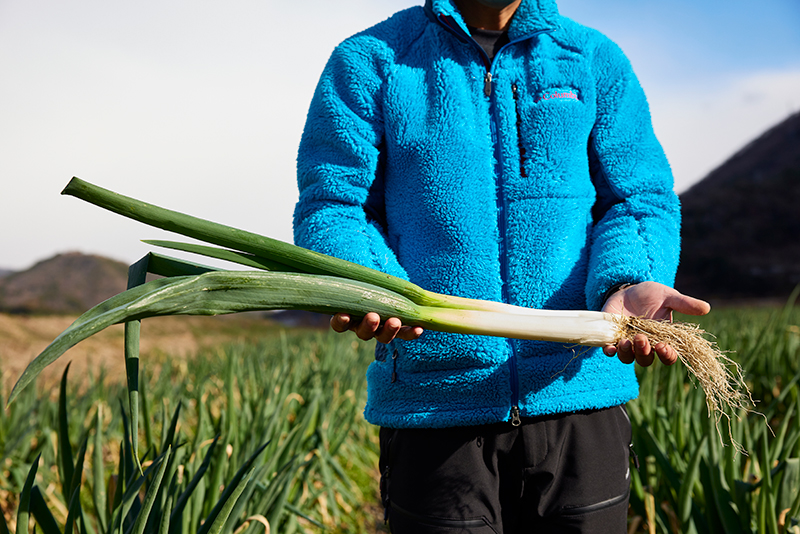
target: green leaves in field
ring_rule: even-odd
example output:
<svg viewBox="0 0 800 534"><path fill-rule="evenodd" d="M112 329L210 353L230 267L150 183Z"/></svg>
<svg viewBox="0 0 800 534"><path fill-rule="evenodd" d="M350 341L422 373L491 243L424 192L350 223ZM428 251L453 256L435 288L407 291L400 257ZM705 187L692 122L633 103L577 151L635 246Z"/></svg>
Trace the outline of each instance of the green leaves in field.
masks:
<svg viewBox="0 0 800 534"><path fill-rule="evenodd" d="M752 378L753 397L764 400L757 408L761 413L739 414L743 418L724 426L722 434L737 442L748 452L747 456L737 454L730 442L720 443L714 419L708 417L701 391L686 385L688 379L685 370L678 366L640 369L640 397L629 404L634 433L634 448L641 461L641 469L635 473L631 501L632 509L646 524L654 524L657 531L673 533L800 533L800 387L800 333L796 326L800 320L800 310L789 305L784 310L717 310L715 316L703 320L710 322L717 321L712 330L719 332L719 344L738 348L737 359L745 363L746 374Z"/></svg>
<svg viewBox="0 0 800 534"><path fill-rule="evenodd" d="M32 491L35 478L38 467L40 457L37 456L28 474L22 491L20 495L17 517L17 534L28 534L28 520L30 513L31 491Z"/></svg>
<svg viewBox="0 0 800 534"><path fill-rule="evenodd" d="M139 376L139 411L149 414L150 438L141 439L140 474L132 443L132 419L123 404L109 399L126 392L107 393L100 384L89 381L70 394L65 374L57 398L63 400L62 409L55 405L50 416L53 440L40 440L42 460L31 458L23 474L31 477L20 512L43 533L63 532L70 526L88 534L156 534L181 534L202 531L212 534L231 534L238 529L250 534L263 532L267 523L274 531L299 534L312 525L331 527L346 525L343 531L366 534L369 521L352 511L368 500L351 479L355 472L368 488L377 459L375 433L361 415L366 394L362 368L373 358L366 350L355 352L349 340L313 334L290 340L276 336L271 344L222 348L190 362L166 360L163 372ZM67 450L67 442L73 458L68 462L65 454L52 455L52 450ZM26 392L12 407L21 408L30 396ZM59 474L72 468L70 483ZM57 471L37 466L59 464ZM47 424L48 419L38 418L33 424ZM23 475L17 490L22 497ZM86 397L95 408L87 407Z"/></svg>
<svg viewBox="0 0 800 534"><path fill-rule="evenodd" d="M181 525L185 506L193 492L197 488L209 466L210 460L209 454L185 489L179 487L177 472L178 465L174 461L173 447L178 447L176 430L178 410L176 410L161 452L140 475L132 466L130 452L121 454L116 482L117 491L113 505L106 516L106 496L102 452L102 434L99 409L95 429L92 503L95 507L96 516L94 521L86 521L80 499L88 439L88 431L75 457L70 442L67 412L67 367L62 378L59 399L59 470L64 501L68 511L62 534L72 533L80 525L80 532L109 534L115 532L138 534L169 532L172 524ZM27 534L31 515L45 534L58 534L62 533L35 484L39 461L38 455L30 469L20 497L17 516L17 534ZM265 443L255 451L226 485L225 489L200 530L200 534L219 534L252 476L256 460L266 447ZM166 501L179 504L174 513L161 507ZM173 480L167 489L162 483L167 472ZM123 442L122 451L127 448Z"/></svg>

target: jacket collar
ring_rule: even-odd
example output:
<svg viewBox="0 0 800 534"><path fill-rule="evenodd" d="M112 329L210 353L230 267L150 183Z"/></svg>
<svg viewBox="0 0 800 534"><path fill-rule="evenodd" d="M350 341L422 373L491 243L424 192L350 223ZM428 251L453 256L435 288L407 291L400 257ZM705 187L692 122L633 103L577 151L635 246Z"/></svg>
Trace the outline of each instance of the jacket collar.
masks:
<svg viewBox="0 0 800 534"><path fill-rule="evenodd" d="M523 0L513 18L509 30L509 37L511 41L522 39L530 35L544 31L551 31L557 29L559 15L556 0ZM468 36L469 32L466 23L452 0L426 0L425 10L433 20L447 19L447 23L454 24Z"/></svg>

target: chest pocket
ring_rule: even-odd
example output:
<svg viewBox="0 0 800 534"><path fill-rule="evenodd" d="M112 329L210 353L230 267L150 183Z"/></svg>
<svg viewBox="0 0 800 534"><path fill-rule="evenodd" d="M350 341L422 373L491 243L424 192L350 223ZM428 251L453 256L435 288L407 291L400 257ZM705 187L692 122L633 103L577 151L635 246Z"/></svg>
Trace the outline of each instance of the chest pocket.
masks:
<svg viewBox="0 0 800 534"><path fill-rule="evenodd" d="M526 93L522 83L517 89L515 101L517 114L522 176L525 182L526 196L530 198L543 197L594 197L595 193L590 179L586 147L593 125L593 112L584 101L581 89L569 86L553 86Z"/></svg>

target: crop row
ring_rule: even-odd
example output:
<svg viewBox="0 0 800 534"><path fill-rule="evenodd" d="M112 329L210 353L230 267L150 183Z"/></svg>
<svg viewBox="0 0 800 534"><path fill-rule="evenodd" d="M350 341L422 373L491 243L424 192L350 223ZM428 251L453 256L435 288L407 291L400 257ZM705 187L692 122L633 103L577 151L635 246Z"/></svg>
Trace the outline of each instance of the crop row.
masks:
<svg viewBox="0 0 800 534"><path fill-rule="evenodd" d="M65 378L57 395L42 394L29 387L0 415L0 504L5 520L0 526L23 534L35 522L45 534L78 530L87 534L217 532L374 532L382 526L376 498L377 433L361 415L366 397L364 371L372 356L372 344L357 342L354 337L300 330L265 334L260 344L226 345L193 357L145 361L139 382L138 432L134 441L126 388L102 375ZM742 368L756 405L752 412L733 414L731 420L709 416L704 395L681 364L639 369L640 397L628 404L634 430L630 532L701 533L800 533L800 309L789 304L785 308L721 309L702 319L702 325Z"/></svg>
<svg viewBox="0 0 800 534"><path fill-rule="evenodd" d="M18 512L27 510L43 532L71 532L73 524L87 534L115 532L301 532L314 526L349 532L366 532L374 512L370 483L377 464L377 435L361 416L365 399L364 369L371 356L369 347L339 336L307 332L267 336L259 345L231 345L187 359L165 360L156 365L146 365L139 387L141 463L133 453L125 386L108 384L101 376L63 379L57 402L28 389L0 415L0 449L3 453L0 502L10 531L27 532L18 522ZM39 468L26 487L32 465Z"/></svg>

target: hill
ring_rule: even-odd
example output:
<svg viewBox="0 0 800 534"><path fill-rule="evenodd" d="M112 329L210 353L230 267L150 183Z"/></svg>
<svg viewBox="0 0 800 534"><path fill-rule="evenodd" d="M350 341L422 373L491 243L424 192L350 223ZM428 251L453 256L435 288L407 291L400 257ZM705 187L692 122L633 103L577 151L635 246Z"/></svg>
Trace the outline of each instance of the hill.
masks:
<svg viewBox="0 0 800 534"><path fill-rule="evenodd" d="M66 314L80 313L127 288L127 264L103 257L73 252L58 255L38 263L28 270L12 273L0 278L0 311L8 313Z"/></svg>
<svg viewBox="0 0 800 534"><path fill-rule="evenodd" d="M126 264L104 257L71 252L58 255L38 263L28 270L16 272L8 271L6 276L0 275L0 313L20 315L68 315L81 314L97 304L125 290L127 286L128 268ZM271 322L288 327L301 327L320 328L327 327L330 316L309 312L287 310L263 313L251 312L251 317L269 318Z"/></svg>
<svg viewBox="0 0 800 534"><path fill-rule="evenodd" d="M680 291L708 299L739 299L786 298L800 281L800 113L795 113L744 147L701 181L680 196L683 214L683 245L676 286Z"/></svg>

